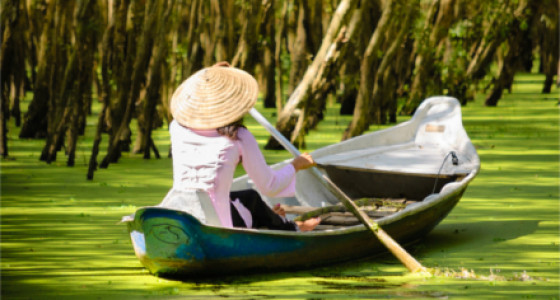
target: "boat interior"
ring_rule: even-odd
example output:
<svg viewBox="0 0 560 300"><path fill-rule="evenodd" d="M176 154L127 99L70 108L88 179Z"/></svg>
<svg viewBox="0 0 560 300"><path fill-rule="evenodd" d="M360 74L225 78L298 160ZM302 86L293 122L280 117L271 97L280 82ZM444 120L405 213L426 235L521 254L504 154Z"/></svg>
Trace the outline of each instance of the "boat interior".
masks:
<svg viewBox="0 0 560 300"><path fill-rule="evenodd" d="M395 214L410 205L419 203L430 194L438 193L445 184L462 180L468 174L460 174L433 176L422 174L379 172L370 171L365 174L356 175L356 170L350 170L343 168L329 167L330 169L326 171L331 179L372 219L377 220ZM304 220L314 217L321 217L321 224L314 229L317 231L338 229L360 224L359 220L340 203L335 204L325 203L320 207L289 203L298 203L298 199L288 198L266 199L271 205L280 204L289 219Z"/></svg>

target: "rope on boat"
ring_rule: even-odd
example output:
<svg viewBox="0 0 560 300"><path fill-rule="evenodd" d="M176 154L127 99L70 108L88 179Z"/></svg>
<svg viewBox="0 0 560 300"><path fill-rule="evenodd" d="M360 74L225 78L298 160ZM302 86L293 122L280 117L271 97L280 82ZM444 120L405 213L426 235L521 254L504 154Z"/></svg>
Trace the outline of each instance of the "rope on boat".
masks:
<svg viewBox="0 0 560 300"><path fill-rule="evenodd" d="M442 163L437 174L433 188L432 193L432 194L436 192L435 191L440 174L443 167L446 161L449 156L452 156L452 164L454 165L458 165L459 162L456 154L454 151L450 151L444 158Z"/></svg>

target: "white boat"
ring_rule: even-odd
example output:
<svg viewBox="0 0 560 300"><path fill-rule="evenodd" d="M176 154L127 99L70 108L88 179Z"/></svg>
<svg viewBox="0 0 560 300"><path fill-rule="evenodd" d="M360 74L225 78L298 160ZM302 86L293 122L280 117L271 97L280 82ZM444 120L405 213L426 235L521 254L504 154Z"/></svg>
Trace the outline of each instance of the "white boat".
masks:
<svg viewBox="0 0 560 300"><path fill-rule="evenodd" d="M316 150L312 154L323 170L350 197L368 204L371 211L368 212L387 233L400 243L408 243L419 239L429 232L450 212L479 171L480 163L477 153L462 125L460 102L450 97L434 97L426 100L420 105L411 119L391 128L370 133ZM312 169L297 172L296 197L284 198L264 198L270 205L283 204L289 212L307 212L304 216L323 214L327 206L337 213L339 223L323 224L311 232L292 232L273 230L226 228L202 223L185 212L158 207L139 208L133 219L126 220L137 257L152 273L167 277L235 274L251 271L269 271L306 268L349 260L383 252L387 249L359 222L348 222L348 217L339 218L344 215L337 199L317 178ZM246 175L233 180L233 190L255 188ZM392 203L400 203L389 210L385 208ZM286 161L273 166L278 168L290 161Z"/></svg>

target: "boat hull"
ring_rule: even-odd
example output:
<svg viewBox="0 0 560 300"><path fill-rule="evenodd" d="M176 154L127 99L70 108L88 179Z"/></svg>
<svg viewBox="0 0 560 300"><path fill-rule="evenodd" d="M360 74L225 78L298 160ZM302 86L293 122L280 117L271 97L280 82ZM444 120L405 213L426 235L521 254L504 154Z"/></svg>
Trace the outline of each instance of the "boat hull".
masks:
<svg viewBox="0 0 560 300"><path fill-rule="evenodd" d="M320 232L301 233L280 231L243 229L229 229L204 225L188 214L178 211L152 207L138 209L134 221L128 223L129 229L136 254L144 266L153 274L164 277L191 277L225 275L252 272L264 272L301 269L331 264L379 254L387 251L373 234L360 225L344 229ZM387 222L379 222L385 231L400 243L409 243L417 240L432 230L452 209L460 199L464 189L464 187L436 201L430 206L413 213L405 213L399 218L389 218Z"/></svg>

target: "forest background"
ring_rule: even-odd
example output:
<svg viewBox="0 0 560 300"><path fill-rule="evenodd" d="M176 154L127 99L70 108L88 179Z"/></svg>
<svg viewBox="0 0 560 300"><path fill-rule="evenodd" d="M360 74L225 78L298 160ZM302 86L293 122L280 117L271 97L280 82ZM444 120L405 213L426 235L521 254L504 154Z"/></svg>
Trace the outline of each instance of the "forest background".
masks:
<svg viewBox="0 0 560 300"><path fill-rule="evenodd" d="M167 104L175 88L191 74L218 61L225 61L254 75L259 81L265 108L276 108L277 128L297 146L305 148L305 135L323 120L327 101L340 103L340 113L354 116L340 138L345 139L361 134L373 124L396 123L398 115L410 115L422 100L433 95L453 95L465 105L479 93L485 94L485 106L497 106L504 90L511 90L515 72L531 70L536 61L539 73L545 74L542 91L550 94L555 75L560 71L559 46L558 2L553 0L471 0L339 0L258 0L244 1L192 0L170 1L142 0L79 1L33 0L2 0L1 88L2 92L0 154L8 157L7 122L11 117L19 128L19 137L46 140L39 158L48 163L55 161L60 150L64 148L68 166L74 166L77 139L85 133L87 115L91 114L93 101L99 101L102 105L92 146L87 177L91 180L97 167L105 168L118 161L124 151L160 156L151 132L172 120ZM32 92L33 96L26 113L22 114L21 102L26 92ZM106 150L100 164L97 157L105 134ZM270 137L265 148L278 150L281 146Z"/></svg>

